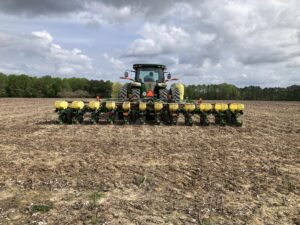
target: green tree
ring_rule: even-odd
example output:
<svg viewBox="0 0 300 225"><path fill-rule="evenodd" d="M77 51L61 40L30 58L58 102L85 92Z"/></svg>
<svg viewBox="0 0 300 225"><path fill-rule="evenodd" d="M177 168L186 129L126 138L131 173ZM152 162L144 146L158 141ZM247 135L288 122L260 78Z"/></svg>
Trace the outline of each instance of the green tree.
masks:
<svg viewBox="0 0 300 225"><path fill-rule="evenodd" d="M71 97L94 97L99 96L103 98L117 97L118 91L121 85L120 83L113 83L109 81L97 80L89 80L85 78L64 78L64 79L48 76L38 77L32 77L25 75L6 75L0 72L0 97ZM293 85L286 88L274 87L262 88L258 86L250 86L239 88L233 85L225 83L220 84L208 84L189 85L185 86L185 96L188 98L193 100L201 98L205 100L213 100L217 99L232 100L240 99L245 100L275 100L286 101L284 100L296 101L300 100L300 85Z"/></svg>
<svg viewBox="0 0 300 225"><path fill-rule="evenodd" d="M114 98L118 98L118 94L120 89L122 86L123 85L119 82L114 82L112 85L112 92L111 97Z"/></svg>
<svg viewBox="0 0 300 225"><path fill-rule="evenodd" d="M76 78L75 77L67 79L67 81L69 85L70 86L72 91L82 90L86 90L87 91L89 87L89 80L85 78Z"/></svg>
<svg viewBox="0 0 300 225"><path fill-rule="evenodd" d="M231 100L235 100L239 98L239 90L233 85L225 83L221 83L223 84L218 85L218 92L217 99Z"/></svg>
<svg viewBox="0 0 300 225"><path fill-rule="evenodd" d="M287 86L286 91L287 99L294 101L300 101L300 85L293 85L288 87Z"/></svg>
<svg viewBox="0 0 300 225"><path fill-rule="evenodd" d="M6 92L7 84L7 76L5 74L1 73L0 74L0 97L6 97L7 95L7 90Z"/></svg>
<svg viewBox="0 0 300 225"><path fill-rule="evenodd" d="M263 93L263 89L262 91L261 87L257 86L249 86L247 87L241 88L240 91L241 95L241 99L248 100L264 100L262 99L264 94Z"/></svg>
<svg viewBox="0 0 300 225"><path fill-rule="evenodd" d="M27 76L28 75L18 75L20 76L14 75L10 75L9 77L8 75L7 85L7 89L6 87L7 93L7 95L10 97L36 97L35 93L34 82L35 78Z"/></svg>
<svg viewBox="0 0 300 225"><path fill-rule="evenodd" d="M109 98L111 96L112 90L112 83L110 81L96 80L91 80L89 86L89 92L92 96L93 97L100 96L102 98Z"/></svg>

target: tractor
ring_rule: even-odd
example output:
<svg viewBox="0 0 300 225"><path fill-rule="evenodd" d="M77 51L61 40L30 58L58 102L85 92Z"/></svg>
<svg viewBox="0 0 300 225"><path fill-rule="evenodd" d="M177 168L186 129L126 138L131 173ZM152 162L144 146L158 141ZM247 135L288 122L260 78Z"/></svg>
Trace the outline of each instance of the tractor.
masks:
<svg viewBox="0 0 300 225"><path fill-rule="evenodd" d="M122 77L119 78L131 81L122 86L119 91L118 100L123 101L138 102L146 104L145 110L137 109L135 104L131 109L132 114L128 115L120 110L119 115L119 119L125 119L127 121L137 121L143 124L147 121L152 121L159 125L162 120L166 123L176 124L179 113L179 107L178 103L183 100L184 91L184 87L181 83L173 84L168 91L167 82L170 81L178 80L178 78L172 78L170 73L166 73L166 66L158 64L134 64L133 67L134 78L129 77L127 70ZM170 110L166 110L166 108L170 108Z"/></svg>
<svg viewBox="0 0 300 225"><path fill-rule="evenodd" d="M59 114L58 123L83 123L85 114L90 112L90 123L95 124L99 122L101 118L105 118L108 124L112 124L119 120L125 124L131 124L136 123L141 124L150 123L158 125L162 123L169 125L176 125L180 115L183 115L185 124L190 126L194 124L193 116L198 115L200 125L206 126L210 124L209 115L213 115L215 119L215 124L224 125L234 125L241 126L242 122L239 118L243 113L244 109L244 105L239 103L214 103L216 104L204 103L201 101L184 99L184 86L180 83L174 83L168 88L167 82L178 80L178 78L172 78L171 74L166 71L166 66L159 64L134 64L131 72L134 73L134 78L129 77L129 71L125 71L124 76L119 78L130 81L122 86L119 90L117 99L99 99L90 102L78 101L55 101L55 111Z"/></svg>

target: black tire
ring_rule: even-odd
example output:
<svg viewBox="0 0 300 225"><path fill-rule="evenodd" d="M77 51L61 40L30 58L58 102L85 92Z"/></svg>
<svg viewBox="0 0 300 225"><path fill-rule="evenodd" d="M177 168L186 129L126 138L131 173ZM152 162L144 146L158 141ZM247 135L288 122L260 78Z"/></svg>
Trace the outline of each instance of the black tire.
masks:
<svg viewBox="0 0 300 225"><path fill-rule="evenodd" d="M161 89L159 89L159 99L163 101L167 101L168 99L168 90L165 88Z"/></svg>
<svg viewBox="0 0 300 225"><path fill-rule="evenodd" d="M138 88L133 88L132 91L132 98L135 99L140 99L140 89Z"/></svg>
<svg viewBox="0 0 300 225"><path fill-rule="evenodd" d="M126 84L122 86L119 91L118 98L121 99L127 99L128 98L127 89L127 84Z"/></svg>
<svg viewBox="0 0 300 225"><path fill-rule="evenodd" d="M172 100L175 102L179 102L180 100L180 93L179 89L175 87L175 88L172 89Z"/></svg>

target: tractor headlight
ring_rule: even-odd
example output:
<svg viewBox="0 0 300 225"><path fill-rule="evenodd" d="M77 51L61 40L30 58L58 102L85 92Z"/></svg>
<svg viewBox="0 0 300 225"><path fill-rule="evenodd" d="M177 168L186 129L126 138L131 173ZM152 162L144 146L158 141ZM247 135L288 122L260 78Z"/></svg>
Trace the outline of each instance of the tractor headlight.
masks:
<svg viewBox="0 0 300 225"><path fill-rule="evenodd" d="M165 83L158 83L157 86L162 88L166 88L167 86L167 84Z"/></svg>
<svg viewBox="0 0 300 225"><path fill-rule="evenodd" d="M141 87L141 83L139 82L132 82L131 85L133 87Z"/></svg>

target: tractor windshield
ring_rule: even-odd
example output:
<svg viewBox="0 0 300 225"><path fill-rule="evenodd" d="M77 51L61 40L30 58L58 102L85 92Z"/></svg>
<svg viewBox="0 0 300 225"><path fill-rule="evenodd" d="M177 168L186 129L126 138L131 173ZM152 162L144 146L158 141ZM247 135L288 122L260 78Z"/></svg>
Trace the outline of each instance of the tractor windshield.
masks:
<svg viewBox="0 0 300 225"><path fill-rule="evenodd" d="M163 80L163 70L159 68L140 68L138 69L137 70L137 81L144 83L147 82L162 82Z"/></svg>

